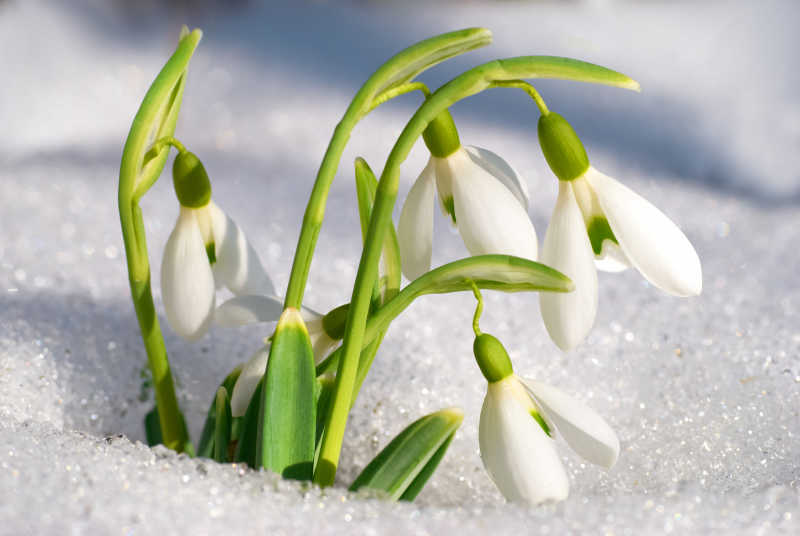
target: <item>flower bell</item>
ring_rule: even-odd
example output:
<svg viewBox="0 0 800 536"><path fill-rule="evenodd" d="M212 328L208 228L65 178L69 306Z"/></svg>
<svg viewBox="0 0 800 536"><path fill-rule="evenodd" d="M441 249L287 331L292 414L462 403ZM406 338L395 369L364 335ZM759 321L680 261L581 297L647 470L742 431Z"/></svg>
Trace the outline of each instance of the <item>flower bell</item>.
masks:
<svg viewBox="0 0 800 536"><path fill-rule="evenodd" d="M482 372L489 383L480 416L479 435L481 458L488 473L502 494L510 501L533 505L564 500L569 492L568 478L555 447L554 434L559 433L574 451L589 462L608 468L615 464L620 449L617 436L605 421L591 409L556 388L539 382L521 379L514 374L509 357L499 340L489 334L481 334L476 337L473 348L475 357Z"/></svg>
<svg viewBox="0 0 800 536"><path fill-rule="evenodd" d="M412 281L430 269L432 252L434 183L438 194L440 208L458 229L467 248L472 255L491 254L507 254L537 260L537 238L527 212L528 198L526 187L517 174L503 159L488 150L462 146L450 113L446 110L425 129L423 137L432 156L411 189L403 206L398 225L398 239L404 275Z"/></svg>
<svg viewBox="0 0 800 536"><path fill-rule="evenodd" d="M225 286L235 294L274 293L273 284L263 268L253 247L247 240L243 232L211 199L210 181L200 160L189 151L180 151L173 165L173 182L180 205L180 211L176 224L167 241L163 255L161 271L161 291L168 322L174 331L188 340L197 340L207 331L213 316L216 288Z"/></svg>
<svg viewBox="0 0 800 536"><path fill-rule="evenodd" d="M692 245L680 229L656 207L614 179L603 174L591 166L583 146L569 123L559 114L550 112L541 116L538 126L539 141L548 164L559 179L559 194L542 248L541 261L570 277L575 284L575 291L566 294L544 293L540 295L540 306L545 325L553 341L565 351L577 345L592 327L597 310L598 286L596 270L621 271L632 265L653 285L670 294L683 297L698 295L702 288L702 273L700 261Z"/></svg>

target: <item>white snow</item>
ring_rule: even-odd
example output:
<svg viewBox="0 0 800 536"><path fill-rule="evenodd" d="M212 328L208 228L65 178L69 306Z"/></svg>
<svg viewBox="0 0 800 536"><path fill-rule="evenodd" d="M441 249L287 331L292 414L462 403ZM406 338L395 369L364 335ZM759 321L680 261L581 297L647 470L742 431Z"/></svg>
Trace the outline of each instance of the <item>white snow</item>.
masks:
<svg viewBox="0 0 800 536"><path fill-rule="evenodd" d="M800 7L796 2L724 3L582 3L472 2L465 4L304 3L288 8L266 3L202 4L195 13L142 8L155 3L0 1L0 230L0 534L306 533L410 534L461 533L622 534L797 533L800 529L800 278L797 271L800 236L800 120L797 21ZM650 199L683 228L703 260L704 292L698 299L673 299L647 284L637 273L601 274L599 316L587 341L565 355L546 337L535 295L487 293L482 328L503 340L519 374L537 378L579 397L605 417L621 438L620 462L607 473L561 449L572 484L570 498L558 507L526 508L506 504L483 471L478 453L477 420L486 386L471 356L473 299L470 294L423 297L393 324L350 419L336 488L320 490L233 465L221 465L143 446L142 420L153 395L142 375L146 362L130 300L116 202L116 182L122 145L142 95L174 46L180 23L205 30L192 64L176 136L201 157L212 178L215 200L246 230L279 288L285 289L305 199L333 128L360 84L384 59L416 40L455 28L482 25L494 30L495 44L421 75L433 88L482 60L527 54L568 55L619 69L642 83L642 94L553 80L536 83L550 107L571 120L596 166ZM420 98L414 94L380 108L355 129L334 184L306 294L308 306L324 311L348 300L361 246L352 176L352 159L362 154L377 171ZM464 407L466 418L439 470L413 505L348 494L344 488L383 445L409 422L425 413L453 405ZM499 152L528 179L532 218L541 238L555 200L556 184L537 147L534 106L521 92L494 89L452 108L463 141ZM166 327L157 288L155 292L181 401L196 439L216 384L269 334L267 326L215 331L194 345L182 341ZM154 280L177 209L167 170L143 201ZM467 255L459 238L440 217L435 230L434 265ZM420 144L402 169L401 201L427 157Z"/></svg>

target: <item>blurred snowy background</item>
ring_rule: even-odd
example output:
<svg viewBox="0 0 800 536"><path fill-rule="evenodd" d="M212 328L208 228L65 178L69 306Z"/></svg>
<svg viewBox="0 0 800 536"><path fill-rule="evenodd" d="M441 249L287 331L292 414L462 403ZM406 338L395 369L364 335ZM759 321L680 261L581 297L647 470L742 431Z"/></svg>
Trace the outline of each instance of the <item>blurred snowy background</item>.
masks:
<svg viewBox="0 0 800 536"><path fill-rule="evenodd" d="M291 2L136 2L0 0L0 284L0 534L268 533L430 534L438 531L621 534L796 533L800 528L800 282L797 247L800 242L800 86L798 2ZM182 23L205 31L191 67L176 136L201 157L212 178L215 200L247 230L279 289L285 288L304 203L333 128L360 84L384 60L415 41L452 29L482 25L494 31L494 44L438 66L420 77L432 88L489 59L529 54L566 55L609 66L640 81L643 93L557 81L536 82L548 104L574 124L596 167L620 179L663 209L686 231L704 262L704 292L698 299L671 299L633 273L601 276L600 308L595 329L576 351L564 355L545 337L535 296L489 294L483 327L506 342L518 371L560 387L592 405L618 431L623 447L618 465L606 474L562 450L573 484L567 503L533 510L506 504L482 470L477 448L477 421L485 384L471 358L471 295L423 298L392 326L349 424L339 483L344 486L393 435L421 414L454 404L465 408L465 421L441 467L414 505L396 505L349 495L341 489L307 489L241 468L181 457L143 446L142 417L152 404L127 283L116 204L118 166L125 137L145 90L173 50ZM308 305L323 310L347 301L360 249L351 161L361 154L377 171L420 97L413 95L384 106L356 128L334 184L307 293ZM536 109L523 93L493 90L459 103L452 111L464 142L498 151L526 177L532 196L531 216L542 240L557 189L535 140ZM162 320L181 401L196 439L214 388L228 371L255 351L267 328L214 332L193 346L173 335ZM167 172L143 201L154 280L177 209ZM462 257L467 251L441 218L436 225L434 264ZM420 144L402 169L400 199L404 196L428 156Z"/></svg>

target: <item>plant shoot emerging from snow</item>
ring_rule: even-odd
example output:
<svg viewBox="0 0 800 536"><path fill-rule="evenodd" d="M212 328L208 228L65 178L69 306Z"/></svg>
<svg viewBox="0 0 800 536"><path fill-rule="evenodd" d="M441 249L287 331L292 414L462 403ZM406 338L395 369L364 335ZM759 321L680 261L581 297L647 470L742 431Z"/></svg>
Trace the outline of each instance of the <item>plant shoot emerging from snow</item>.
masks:
<svg viewBox="0 0 800 536"><path fill-rule="evenodd" d="M476 28L443 34L413 45L389 59L367 79L345 112L324 155L307 204L285 295L280 297L244 231L212 201L212 182L199 158L174 137L189 62L201 38L200 30L183 29L177 48L148 91L130 130L120 168L119 207L133 301L155 386L155 408L146 421L149 438L179 452L268 469L290 478L328 486L334 483L348 416L392 321L419 295L472 291L479 302L473 323L475 359L488 384L478 430L482 461L498 489L509 500L532 504L566 499L570 485L556 446L557 436L587 461L610 469L620 450L618 438L603 418L577 400L546 384L518 377L500 340L478 329L483 303L480 290L539 291L543 321L554 343L566 352L581 342L592 326L597 308L597 268L618 270L633 266L656 287L676 296L698 295L702 287L700 261L686 237L664 214L621 184L593 168L577 135L563 117L550 111L540 93L524 79L544 77L603 84L638 91L638 84L621 73L577 60L545 56L527 56L492 61L462 73L433 92L415 77L439 62L491 43L491 32ZM202 436L192 443L178 402L153 296L143 213L138 202L160 176L171 148L178 150L172 170L178 218L164 249L159 279L164 315L172 331L191 342L200 339L210 330L260 322L268 326L261 341L253 341L253 356L228 374L213 394ZM424 98L393 146L377 179L363 158L355 162L355 180L363 248L352 293L342 296L343 305L321 314L305 305L305 288L330 189L351 131L359 120L386 101L420 90ZM450 107L460 100L490 88L520 89L530 95L541 115L537 133L546 160L558 179L558 199L539 255L537 236L528 214L529 196L525 180L500 156L485 149L462 145ZM413 500L437 467L465 416L459 408L446 408L414 420L365 467L349 488L374 488L397 500ZM434 204L457 229L470 256L432 269ZM401 164L421 137L431 157L408 192L395 230L391 217L397 198ZM217 291L225 286L235 296L217 307Z"/></svg>

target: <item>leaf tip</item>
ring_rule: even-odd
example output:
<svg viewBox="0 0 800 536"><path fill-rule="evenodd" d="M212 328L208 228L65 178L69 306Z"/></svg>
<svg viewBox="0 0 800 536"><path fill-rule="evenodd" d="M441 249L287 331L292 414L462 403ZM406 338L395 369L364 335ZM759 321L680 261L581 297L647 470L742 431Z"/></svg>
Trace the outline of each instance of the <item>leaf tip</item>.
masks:
<svg viewBox="0 0 800 536"><path fill-rule="evenodd" d="M459 424L463 422L464 414L462 409L454 406L455 407L444 408L436 413L446 419Z"/></svg>
<svg viewBox="0 0 800 536"><path fill-rule="evenodd" d="M276 329L276 334L283 329L300 329L307 333L307 329L301 313L298 309L291 307L287 307L280 316Z"/></svg>

